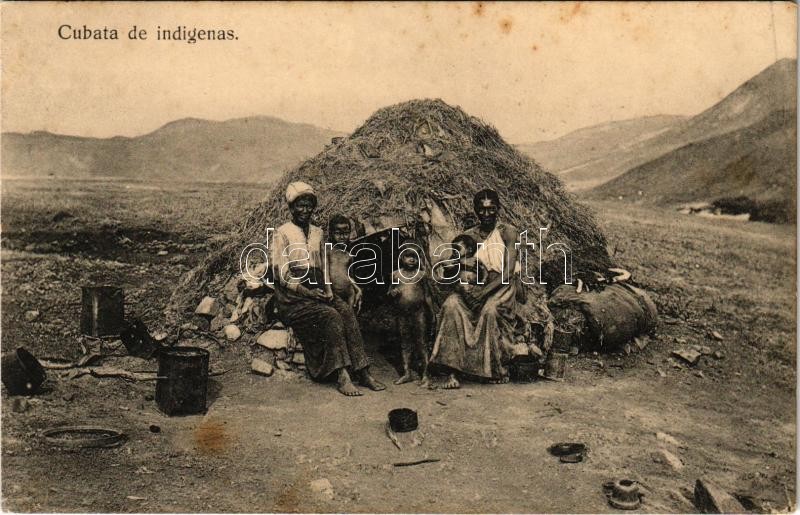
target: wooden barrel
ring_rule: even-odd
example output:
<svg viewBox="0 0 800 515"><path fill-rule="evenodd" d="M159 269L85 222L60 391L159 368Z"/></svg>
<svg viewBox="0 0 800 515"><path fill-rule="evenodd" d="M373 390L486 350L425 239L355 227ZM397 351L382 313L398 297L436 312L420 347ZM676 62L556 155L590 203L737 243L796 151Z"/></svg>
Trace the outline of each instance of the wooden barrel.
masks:
<svg viewBox="0 0 800 515"><path fill-rule="evenodd" d="M160 410L169 416L176 415L186 415L204 413L206 409L209 357L209 352L205 349L193 347L174 347L160 350L158 356L159 364L155 398L157 404Z"/></svg>
<svg viewBox="0 0 800 515"><path fill-rule="evenodd" d="M124 294L121 288L110 286L82 287L81 334L94 337L115 336L120 335L124 328Z"/></svg>

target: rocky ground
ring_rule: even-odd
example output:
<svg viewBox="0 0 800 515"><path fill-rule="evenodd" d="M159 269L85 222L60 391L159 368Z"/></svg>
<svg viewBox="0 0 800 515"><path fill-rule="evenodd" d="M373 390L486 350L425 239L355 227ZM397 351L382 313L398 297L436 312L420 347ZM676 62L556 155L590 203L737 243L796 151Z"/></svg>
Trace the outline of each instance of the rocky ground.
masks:
<svg viewBox="0 0 800 515"><path fill-rule="evenodd" d="M651 292L663 315L659 330L642 351L626 355L581 355L570 359L566 381L500 385L467 384L458 391L425 390L410 384L347 400L328 385L316 385L297 373L277 371L269 378L250 373L248 351L254 335L221 346L208 342L213 362L207 415L167 418L154 407L154 382L85 376L73 380L51 371L44 393L30 397L2 397L2 508L13 511L128 512L330 511L413 512L613 512L603 494L602 483L619 477L640 480L646 494L641 511L694 512L691 492L698 477L712 480L752 511L785 510L795 502L796 369L795 330L795 227L691 217L667 211L595 202L594 207L620 262ZM79 336L80 286L106 281L125 288L127 313L140 316L154 333L161 329L160 314L174 283L266 192L246 185L164 185L4 181L2 213L2 351L24 346L41 358L78 359L85 348L123 354L114 340L101 343ZM61 452L48 447L39 436L48 426L102 424L125 432L129 438L120 448ZM384 432L387 411L405 406L419 411L422 444L398 450ZM559 441L581 441L590 448L586 461L565 465L547 453L548 446ZM379 350L379 337L368 337L377 376L388 383L397 376L391 356ZM107 357L107 364L137 371L155 371L156 363L122 355ZM706 353L692 366L672 353L694 349ZM426 457L440 461L407 467L392 465Z"/></svg>

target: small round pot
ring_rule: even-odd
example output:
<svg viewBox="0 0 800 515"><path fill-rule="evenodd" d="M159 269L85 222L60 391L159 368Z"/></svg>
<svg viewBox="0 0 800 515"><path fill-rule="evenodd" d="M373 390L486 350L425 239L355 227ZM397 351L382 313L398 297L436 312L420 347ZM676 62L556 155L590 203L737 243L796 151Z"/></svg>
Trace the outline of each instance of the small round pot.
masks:
<svg viewBox="0 0 800 515"><path fill-rule="evenodd" d="M622 479L606 483L604 487L610 505L615 508L625 510L636 510L641 504L641 499L642 495L637 482L629 479Z"/></svg>
<svg viewBox="0 0 800 515"><path fill-rule="evenodd" d="M392 409L388 415L391 430L395 432L408 432L416 430L418 427L418 420L417 413L413 410L406 408Z"/></svg>

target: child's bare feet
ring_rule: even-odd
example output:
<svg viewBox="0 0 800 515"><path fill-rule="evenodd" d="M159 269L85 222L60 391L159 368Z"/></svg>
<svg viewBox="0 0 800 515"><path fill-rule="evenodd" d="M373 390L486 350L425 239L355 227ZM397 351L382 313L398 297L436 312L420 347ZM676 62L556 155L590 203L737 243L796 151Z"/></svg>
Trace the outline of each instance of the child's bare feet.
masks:
<svg viewBox="0 0 800 515"><path fill-rule="evenodd" d="M364 370L361 374L360 384L374 391L381 391L386 389L386 386L382 383L378 381L370 374L368 370Z"/></svg>
<svg viewBox="0 0 800 515"><path fill-rule="evenodd" d="M338 386L337 388L339 392L346 396L361 396L362 394L353 384L350 377L348 373L345 369L341 369L337 380Z"/></svg>
<svg viewBox="0 0 800 515"><path fill-rule="evenodd" d="M460 383L456 377L455 373L451 373L448 377L446 381L442 385L442 389L456 389L460 388Z"/></svg>
<svg viewBox="0 0 800 515"><path fill-rule="evenodd" d="M425 388L429 388L431 384L430 378L426 375L424 375L420 380L418 383L419 386Z"/></svg>
<svg viewBox="0 0 800 515"><path fill-rule="evenodd" d="M401 377L394 381L394 384L398 385L408 383L413 381L417 377L414 373L410 371L406 371Z"/></svg>

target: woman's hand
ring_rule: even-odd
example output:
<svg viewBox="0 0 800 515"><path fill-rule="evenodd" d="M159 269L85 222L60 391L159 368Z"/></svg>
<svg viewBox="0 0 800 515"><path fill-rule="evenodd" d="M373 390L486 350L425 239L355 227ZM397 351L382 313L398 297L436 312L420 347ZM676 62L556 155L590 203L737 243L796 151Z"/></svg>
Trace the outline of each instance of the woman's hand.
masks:
<svg viewBox="0 0 800 515"><path fill-rule="evenodd" d="M325 302L329 302L333 300L334 296L331 292L316 289L312 290L312 291L317 299Z"/></svg>
<svg viewBox="0 0 800 515"><path fill-rule="evenodd" d="M313 289L300 285L298 288L298 292L302 295L309 298L323 302L328 302L332 300L332 296L328 294L324 291L319 289L313 288Z"/></svg>
<svg viewBox="0 0 800 515"><path fill-rule="evenodd" d="M352 307L355 313L357 313L360 311L362 300L362 292L360 288L356 287L355 288L355 293L353 297L353 303Z"/></svg>

